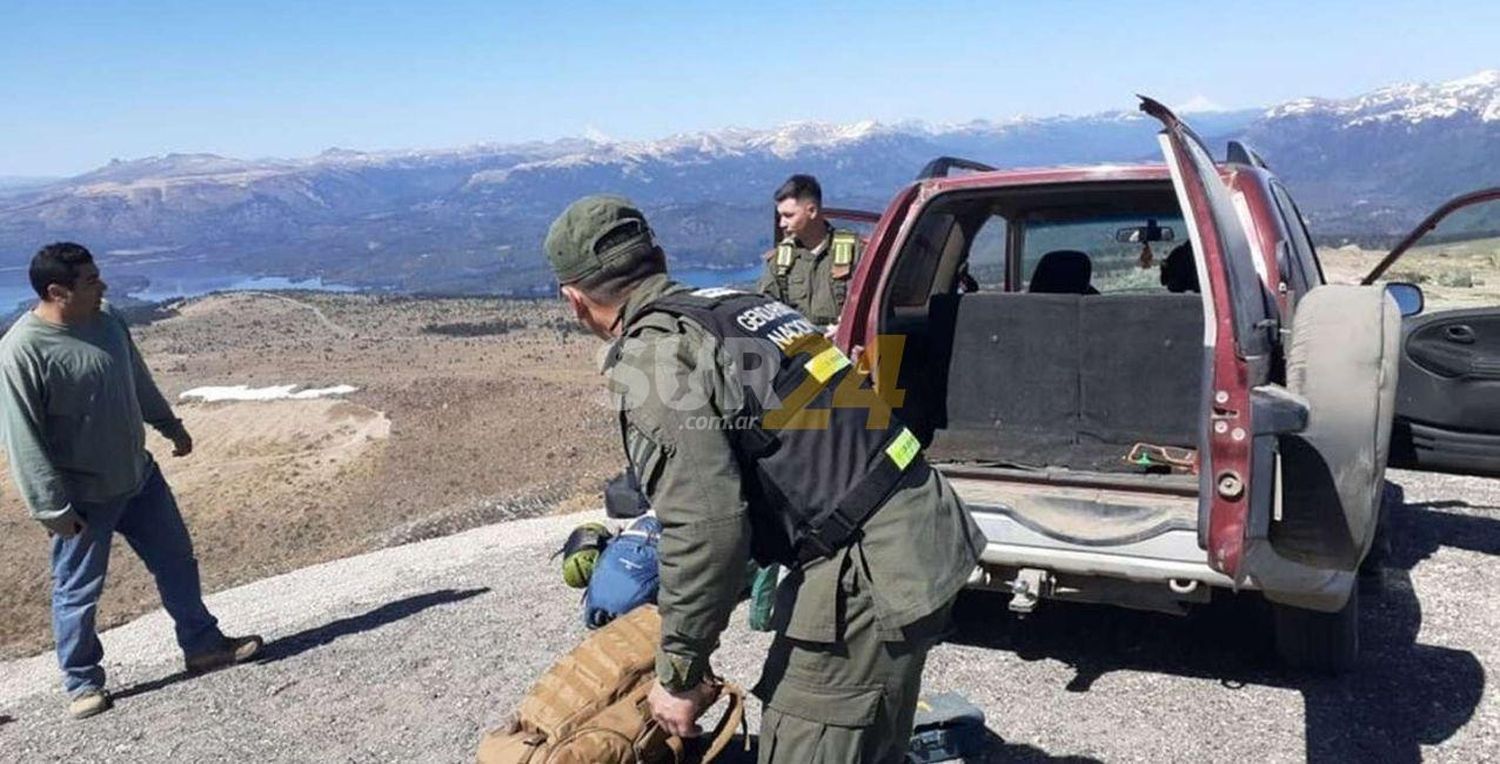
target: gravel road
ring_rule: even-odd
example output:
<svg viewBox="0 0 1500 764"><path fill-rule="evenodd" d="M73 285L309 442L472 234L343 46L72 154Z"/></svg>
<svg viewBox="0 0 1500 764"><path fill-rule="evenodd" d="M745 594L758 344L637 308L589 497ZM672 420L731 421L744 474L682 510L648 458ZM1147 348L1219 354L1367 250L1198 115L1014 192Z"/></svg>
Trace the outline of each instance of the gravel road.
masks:
<svg viewBox="0 0 1500 764"><path fill-rule="evenodd" d="M1016 621L996 599L966 600L954 639L935 650L925 677L928 690L959 690L987 711L992 734L989 761L1337 760L1470 761L1500 758L1500 702L1487 674L1500 672L1500 567L1500 481L1392 474L1407 490L1408 506L1397 517L1394 554L1381 584L1365 590L1362 617L1364 652L1356 672L1342 679L1310 678L1278 670L1269 654L1263 608L1250 598L1231 599L1182 618L1049 602L1025 621ZM565 587L547 556L570 528L589 514L509 522L311 567L216 594L208 601L229 632L261 631L270 641L265 662L189 680L181 676L166 617L158 611L103 635L117 709L84 723L65 719L51 654L0 664L0 761L468 761L482 730L500 724L537 673L582 635L576 593ZM741 610L717 662L722 672L752 684L767 637L746 631Z"/></svg>

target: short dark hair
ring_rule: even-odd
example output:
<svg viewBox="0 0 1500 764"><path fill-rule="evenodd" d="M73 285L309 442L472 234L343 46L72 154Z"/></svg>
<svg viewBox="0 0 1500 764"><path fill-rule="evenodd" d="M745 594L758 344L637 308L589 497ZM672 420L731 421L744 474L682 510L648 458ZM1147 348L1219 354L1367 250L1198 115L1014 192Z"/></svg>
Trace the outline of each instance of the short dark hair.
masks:
<svg viewBox="0 0 1500 764"><path fill-rule="evenodd" d="M810 201L822 207L822 192L820 184L814 176L806 174L793 174L775 191L774 201L778 203L790 197L802 201Z"/></svg>
<svg viewBox="0 0 1500 764"><path fill-rule="evenodd" d="M579 279L571 284L587 294L594 300L607 305L620 304L633 288L650 276L667 273L665 254L659 246L652 246L651 251L643 256L624 259L622 263L613 264Z"/></svg>
<svg viewBox="0 0 1500 764"><path fill-rule="evenodd" d="M89 250L80 244L69 242L55 242L39 249L32 259L29 270L30 281L38 296L43 299L47 299L47 287L52 284L58 284L71 289L75 287L82 266L93 262L93 257Z"/></svg>

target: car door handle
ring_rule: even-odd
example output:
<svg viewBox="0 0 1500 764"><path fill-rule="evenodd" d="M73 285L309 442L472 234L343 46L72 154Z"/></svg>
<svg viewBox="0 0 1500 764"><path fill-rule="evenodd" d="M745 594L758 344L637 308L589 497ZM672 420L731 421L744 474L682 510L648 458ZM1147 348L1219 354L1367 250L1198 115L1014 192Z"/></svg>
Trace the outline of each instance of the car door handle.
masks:
<svg viewBox="0 0 1500 764"><path fill-rule="evenodd" d="M1444 328L1444 336L1448 341L1460 344L1474 344L1476 339L1474 330L1470 326L1464 325L1451 325Z"/></svg>

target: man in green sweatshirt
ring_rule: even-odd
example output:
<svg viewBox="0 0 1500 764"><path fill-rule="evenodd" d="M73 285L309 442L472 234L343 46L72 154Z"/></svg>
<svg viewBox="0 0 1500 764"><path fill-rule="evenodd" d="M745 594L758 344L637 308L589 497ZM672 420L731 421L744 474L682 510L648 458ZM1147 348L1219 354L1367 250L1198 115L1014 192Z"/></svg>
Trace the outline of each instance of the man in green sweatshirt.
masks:
<svg viewBox="0 0 1500 764"><path fill-rule="evenodd" d="M112 535L119 531L152 573L191 674L251 659L263 645L260 636L226 638L203 603L197 563L186 527L167 484L145 446L144 422L173 442L173 456L187 456L193 441L157 388L122 319L102 300L106 287L88 249L74 243L54 243L39 250L30 264L30 280L41 301L18 319L0 341L0 406L3 412L3 437L14 481L31 514L52 536L53 628L71 716L82 719L110 708L94 616L105 579Z"/></svg>

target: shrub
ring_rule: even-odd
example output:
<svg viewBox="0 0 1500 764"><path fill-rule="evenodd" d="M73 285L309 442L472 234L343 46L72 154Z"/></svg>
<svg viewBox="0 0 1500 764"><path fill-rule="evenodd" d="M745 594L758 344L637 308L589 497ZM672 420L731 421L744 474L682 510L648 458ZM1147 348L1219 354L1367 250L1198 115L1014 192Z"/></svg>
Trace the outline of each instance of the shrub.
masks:
<svg viewBox="0 0 1500 764"><path fill-rule="evenodd" d="M503 319L496 319L491 321L473 322L431 323L422 326L421 332L425 333L451 337L473 337L503 335L508 333L513 329L522 328Z"/></svg>
<svg viewBox="0 0 1500 764"><path fill-rule="evenodd" d="M1386 277L1389 281L1398 282L1405 282L1415 284L1423 284L1430 280L1426 274L1416 271L1394 271L1388 273Z"/></svg>
<svg viewBox="0 0 1500 764"><path fill-rule="evenodd" d="M1460 288L1473 288L1474 282L1472 271L1465 269L1455 269L1440 272L1437 277L1437 282L1440 286Z"/></svg>

